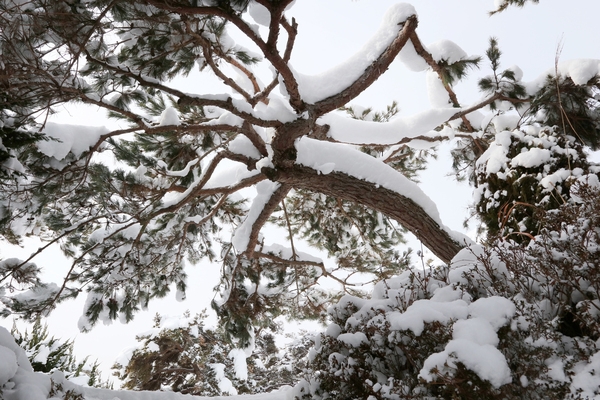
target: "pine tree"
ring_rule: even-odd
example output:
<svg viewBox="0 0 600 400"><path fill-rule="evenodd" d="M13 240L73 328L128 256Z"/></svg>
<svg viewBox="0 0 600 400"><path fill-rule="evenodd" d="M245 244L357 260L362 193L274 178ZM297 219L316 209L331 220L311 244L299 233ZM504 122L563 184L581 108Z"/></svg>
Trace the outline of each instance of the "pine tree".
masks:
<svg viewBox="0 0 600 400"><path fill-rule="evenodd" d="M569 179L551 182L557 187L547 192L545 181L566 171L576 177L596 172L581 151L597 146L598 67L592 63L579 70L558 65L540 87L525 87L519 68L501 69L499 44L493 39L487 52L492 74L479 83L485 97L481 102L464 109L454 85L483 59L468 55L452 42L426 48L418 35L416 11L406 5L397 5L390 14L386 40L379 40L339 88L312 81L312 92L290 65L299 23L285 15L292 1L42 1L16 2L8 0L0 4L0 36L3 127L21 130L5 153L24 169L5 181L0 197L0 234L16 243L25 235L35 235L59 246L72 261L67 278L58 285L42 283L31 260L4 260L0 266L2 312L33 318L50 312L57 303L87 291L82 331L103 319L129 320L152 299L164 297L174 288L182 299L188 286L185 266L204 260L222 263L222 280L213 306L222 318L225 332L247 346L254 330L266 329L279 315L307 318L324 318L328 302L345 294L359 294L360 285L385 279L409 267L409 252L399 249L405 230L410 231L446 265L468 243L442 225L434 206L410 178L426 164L422 146L458 137L457 164L477 184L482 196L477 210L491 235L536 236L531 210L557 207L568 198ZM355 110L348 104L383 74L404 48L410 50L443 98L431 109L411 118L396 116L393 106L377 115ZM62 127L59 135L41 121L59 106L77 102L100 107L124 126L113 131ZM172 79L207 74L218 77L229 94L190 93L177 88ZM299 237L337 259L335 268L295 247ZM502 168L487 168L500 138L510 139ZM273 246L263 239L263 227L278 224L288 236ZM547 166L518 164L523 150L550 158ZM342 289L329 291L319 286L321 278L335 279ZM237 43L229 32L235 29L245 36L247 47ZM260 83L258 70L274 71L270 82ZM488 114L485 126L475 117L476 110ZM539 167L549 175L529 180ZM114 163L104 162L99 153L111 153ZM516 185L512 170L526 178ZM345 119L335 112L344 108L351 115ZM250 204L247 188L258 193ZM263 24L265 35L256 30L254 22ZM257 15L270 16L268 24Z"/></svg>
<svg viewBox="0 0 600 400"><path fill-rule="evenodd" d="M416 12L408 5L395 5L369 54L352 60L353 67L312 78L300 76L290 63L300 24L285 13L293 1L204 1L8 0L0 2L0 140L0 235L16 244L25 235L35 235L59 246L73 260L66 279L58 285L40 281L40 268L29 259L0 261L1 315L17 314L32 319L48 313L59 302L87 290L82 331L102 320L129 320L152 299L166 296L174 288L182 299L187 288L186 264L207 260L222 264L222 278L213 304L223 323L218 330L206 329L200 316L175 329L156 327L156 334L140 337L142 346L119 372L128 388L154 390L166 387L183 393L222 394L226 377L239 392L265 391L304 375L305 380L294 387L299 398L573 398L597 396L599 292L597 271L599 167L588 159L587 152L598 147L600 62L585 60L553 65L553 71L528 86L519 67L502 68L500 44L491 38L486 63L449 42L426 46L420 41ZM457 138L454 154L458 174L471 180L479 197L474 209L487 233L487 247L471 245L441 224L435 207L412 180L434 152L421 150ZM413 117L400 116L394 105L379 113L349 105L388 69L397 56L426 72L430 92L439 94L428 111ZM307 369L287 371L283 364L304 357L305 343L281 358L269 333L278 316L330 319L331 324L309 352ZM39 324L19 340L30 350L37 368L77 370L70 343L60 345ZM43 120L58 107L78 102L99 107L121 123L119 130L53 127ZM486 68L490 73L478 83L484 97L479 103L465 107L455 89L471 68ZM410 231L443 262L415 269L408 252L401 249L405 231ZM228 93L192 93L178 88L173 79L202 77L206 73L218 78ZM234 376L231 356L256 340L257 352L246 360L250 379ZM300 238L335 260L335 267L297 249ZM262 236L266 225L284 229L280 243L272 244ZM377 282L372 300L363 298L361 285ZM318 284L323 277L337 281L341 290L327 290ZM496 1L497 12L528 0ZM270 81L260 82L261 71L272 71ZM100 153L111 153L115 162L104 162ZM245 40L234 41L234 28ZM258 193L250 203L249 188Z"/></svg>
<svg viewBox="0 0 600 400"><path fill-rule="evenodd" d="M27 330L22 334L15 325L11 331L16 343L25 350L33 368L35 371L49 374L56 371L62 372L67 379L80 378L78 379L87 378L85 383L89 386L110 388L113 385L107 380L102 380L98 362L90 362L89 357L85 357L82 361L78 362L74 354L74 341L71 340L63 341L54 337L50 337L47 325L43 325L39 318L32 326L30 334Z"/></svg>
<svg viewBox="0 0 600 400"><path fill-rule="evenodd" d="M263 393L278 389L282 386L296 384L306 363L305 357L310 343L309 337L294 342L285 349L276 347L274 334L281 334L277 332L261 331L254 339L254 352L248 358L236 359L235 344L230 342L222 329L213 329L204 327L205 313L191 317L189 313L177 320L179 327L173 327L173 320L164 321L158 314L155 319L154 332L136 337L141 345L134 352L126 365L115 364L113 368L117 377L123 382L122 388L136 390L165 390L201 396L221 396L237 393ZM240 376L238 370L240 361L245 364L246 376Z"/></svg>
<svg viewBox="0 0 600 400"><path fill-rule="evenodd" d="M598 166L588 161L586 149L597 149L599 104L596 98L600 90L600 80L595 76L576 85L571 77L560 76L557 70L555 76L548 76L538 90L529 94L520 82L519 72L511 69L500 71L500 51L496 39L491 39L487 55L494 74L479 81L480 89L509 103L509 109L499 110L497 100L489 104L492 110L497 110L499 118L513 110L519 111L519 122L506 125L490 123L483 132L483 137L488 139L487 150L477 158L477 165L474 169L478 200L476 210L491 237L499 235L506 237L510 235L512 240L526 243L539 232L541 226L539 217L545 211L558 208L570 201L570 187L579 177L599 173Z"/></svg>

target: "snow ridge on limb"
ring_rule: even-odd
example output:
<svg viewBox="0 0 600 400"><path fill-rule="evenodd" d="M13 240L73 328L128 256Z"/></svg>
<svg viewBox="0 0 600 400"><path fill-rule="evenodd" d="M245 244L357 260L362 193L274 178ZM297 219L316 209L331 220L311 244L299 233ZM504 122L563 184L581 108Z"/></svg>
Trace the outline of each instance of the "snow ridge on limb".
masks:
<svg viewBox="0 0 600 400"><path fill-rule="evenodd" d="M337 114L328 114L320 118L317 122L329 125L327 136L337 141L350 144L389 145L397 144L416 137L424 135L434 137L439 137L441 133L432 131L453 117L461 109L453 108L434 108L409 117L399 117L385 123L365 121L343 117Z"/></svg>
<svg viewBox="0 0 600 400"><path fill-rule="evenodd" d="M416 23L410 22L417 15L413 5L402 3L393 6L388 10L379 29L358 52L340 64L317 75L309 76L293 71L298 83L300 94L305 101L312 104L316 104L330 97L335 96L357 83L368 72L370 68L374 68L374 64L383 62L384 54L388 52L393 52L395 47L402 47L405 40L405 31L412 30L416 27Z"/></svg>
<svg viewBox="0 0 600 400"><path fill-rule="evenodd" d="M467 237L449 229L442 224L436 205L422 191L417 185L389 166L351 147L341 144L323 142L308 138L302 138L296 142L297 156L296 163L301 166L308 167L312 172L299 168L282 172L281 179L307 188L361 203L377 209L387 215L391 216L414 233L429 248L445 262L449 262L459 249L471 241ZM369 192L370 196L360 195L364 192Z"/></svg>
<svg viewBox="0 0 600 400"><path fill-rule="evenodd" d="M406 19L402 26L402 28L394 39L381 55L371 63L357 79L352 82L343 90L338 93L319 101L314 104L314 108L317 113L321 115L334 110L346 104L370 86L374 82L378 79L381 74L386 70L405 45L409 39L410 35L414 33L418 23L416 16L414 13L407 17L404 14L408 8L413 6L400 4L398 9L402 11L398 14Z"/></svg>
<svg viewBox="0 0 600 400"><path fill-rule="evenodd" d="M276 182L264 181L256 185L257 195L244 221L236 230L231 242L239 253L247 253L251 256L258 239L259 232L260 230L274 210L285 197L290 189L290 187Z"/></svg>
<svg viewBox="0 0 600 400"><path fill-rule="evenodd" d="M318 141L304 136L296 142L297 156L296 163L313 169L325 175L332 172L344 173L354 178L373 183L403 195L418 204L436 222L441 224L441 220L435 203L428 198L416 184L394 169L374 158L350 146L342 144ZM324 165L329 172L322 172Z"/></svg>

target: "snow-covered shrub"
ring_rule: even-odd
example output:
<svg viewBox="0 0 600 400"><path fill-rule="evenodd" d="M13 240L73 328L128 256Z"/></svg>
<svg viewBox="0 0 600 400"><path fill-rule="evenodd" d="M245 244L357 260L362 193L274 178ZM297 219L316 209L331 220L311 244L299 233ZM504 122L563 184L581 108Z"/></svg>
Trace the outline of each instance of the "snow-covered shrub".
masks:
<svg viewBox="0 0 600 400"><path fill-rule="evenodd" d="M500 239L487 248L473 246L460 252L448 268L407 271L398 277L379 282L369 300L346 296L328 310L332 323L317 340L309 356L310 364L304 381L296 387L296 397L304 399L389 399L412 398L509 399L577 399L600 397L600 307L600 187L596 175L587 175L571 185L568 203L542 215L540 232L526 245Z"/></svg>
<svg viewBox="0 0 600 400"><path fill-rule="evenodd" d="M556 209L570 198L569 189L575 178L599 169L589 163L582 147L574 137L563 135L556 129L531 125L512 130L499 130L489 147L477 162L478 199L476 209L490 236L503 235L511 235L511 239L520 242L526 242L540 230L539 215L542 210ZM501 121L494 121L500 128Z"/></svg>
<svg viewBox="0 0 600 400"><path fill-rule="evenodd" d="M513 245L497 246L497 253L504 264L508 266L513 288L505 294L520 293L527 302L533 304L540 303L540 313L556 324L556 329L564 335L572 337L588 337L593 340L600 339L600 186L596 175L582 177L572 185L570 193L572 201L556 210L548 211L541 220L543 227L537 237L525 248Z"/></svg>
<svg viewBox="0 0 600 400"><path fill-rule="evenodd" d="M74 341L70 340L63 341L52 336L50 336L46 325L42 325L40 318L33 325L30 333L26 330L24 333L18 330L15 325L11 331L16 343L25 351L34 371L49 374L58 371L67 379L81 385L95 387L112 387L111 383L102 379L98 361L91 362L87 356L81 361L77 360L74 354Z"/></svg>
<svg viewBox="0 0 600 400"><path fill-rule="evenodd" d="M47 330L38 323L35 333L22 335L14 329L12 334L5 328L0 326L0 399L7 400L28 399L49 399L82 400L86 398L83 393L86 389L103 390L95 388L86 388L86 383L92 376L84 376L87 371L75 377L73 367L85 365L85 361L76 365L75 360L72 356L72 341L67 345L53 346L50 342L57 343L53 338L48 341ZM53 368L53 372L49 373L41 370L48 369L51 365L55 365L59 368L63 368L65 372ZM58 354L54 351L57 347L70 354ZM34 361L33 366L30 360Z"/></svg>

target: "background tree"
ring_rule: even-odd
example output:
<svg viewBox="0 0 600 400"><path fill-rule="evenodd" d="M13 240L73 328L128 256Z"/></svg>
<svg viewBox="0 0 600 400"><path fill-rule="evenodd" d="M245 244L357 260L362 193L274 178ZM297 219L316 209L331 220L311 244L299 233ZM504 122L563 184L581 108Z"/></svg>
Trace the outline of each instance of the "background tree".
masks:
<svg viewBox="0 0 600 400"><path fill-rule="evenodd" d="M69 340L63 341L54 337L49 337L47 325L42 325L41 320L37 319L33 326L30 334L27 330L22 334L15 325L10 333L15 337L15 342L24 349L30 361L34 371L49 374L56 371L62 372L65 378L90 386L111 388L112 384L107 380L102 380L101 373L98 362L89 362L89 357L85 357L82 361L78 362L74 354L74 341Z"/></svg>
<svg viewBox="0 0 600 400"><path fill-rule="evenodd" d="M258 333L254 339L255 347L251 355L239 350L230 342L222 329L212 329L204 327L205 315L201 314L192 318L188 313L176 322L177 327L173 325L173 319L165 320L157 315L155 322L154 332L139 336L140 347L134 351L126 365L115 364L116 375L123 383L122 388L137 390L165 390L203 396L219 396L241 393L266 393L286 385L293 386L299 381L301 373L306 365L306 355L311 341L309 336L296 339L284 348L279 348L275 342L275 336L282 333L265 330Z"/></svg>

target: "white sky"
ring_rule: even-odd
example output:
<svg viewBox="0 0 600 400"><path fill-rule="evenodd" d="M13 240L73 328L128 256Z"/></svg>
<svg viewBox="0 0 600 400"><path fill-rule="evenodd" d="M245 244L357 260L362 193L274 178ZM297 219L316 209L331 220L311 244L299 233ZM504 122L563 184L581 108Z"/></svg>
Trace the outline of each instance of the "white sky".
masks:
<svg viewBox="0 0 600 400"><path fill-rule="evenodd" d="M458 43L469 55L484 55L490 35L497 37L503 54L501 66L506 67L516 64L523 68L525 81L532 80L545 71L553 67L558 47L562 44L561 59L586 58L600 58L600 42L597 38L597 17L600 13L600 0L543 0L537 5L529 5L522 9L513 9L490 18L487 13L493 6L493 0L414 0L413 4L419 14L419 26L417 30L424 45L444 38ZM295 69L305 74L317 74L341 62L358 50L379 25L382 17L393 1L387 0L297 0L289 15L294 16L300 26L292 61ZM150 328L154 314L177 315L188 309L195 312L208 307L220 268L216 266L197 267L190 271L188 300L182 303L175 303L174 293L162 301L151 302L149 311L138 314L134 322L126 326L117 322L110 326L97 326L91 333L83 334L77 332L77 321L81 312L85 294L78 301L60 306L48 320L51 334L65 339L74 338L79 359L88 354L101 361L105 377L119 353L125 348L135 344L134 336ZM394 100L398 101L402 115L408 115L427 109L428 103L424 73L409 72L401 63L395 62L389 71L354 103L381 109ZM431 170L422 177L423 189L438 205L444 224L460 231L469 199L469 190L444 177L450 170L450 162L444 158L431 165ZM96 111L86 112L75 110L60 116L61 122L99 124L104 122L102 115ZM35 261L49 271L64 271L66 262L57 250L38 257ZM476 101L478 97L475 78L457 86L459 100L465 104ZM1 249L0 257L25 257L38 246L34 240L26 240L27 249ZM472 77L489 73L485 60L480 70L473 73ZM10 328L12 319L0 321L3 326ZM203 81L194 81L190 84L201 89Z"/></svg>

